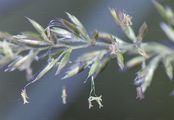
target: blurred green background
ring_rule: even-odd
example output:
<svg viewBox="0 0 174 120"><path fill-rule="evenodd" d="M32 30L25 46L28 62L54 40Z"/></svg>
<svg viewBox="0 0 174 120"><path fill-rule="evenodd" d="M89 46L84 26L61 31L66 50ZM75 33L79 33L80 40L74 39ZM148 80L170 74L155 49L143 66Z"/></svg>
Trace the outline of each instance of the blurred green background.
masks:
<svg viewBox="0 0 174 120"><path fill-rule="evenodd" d="M20 94L22 88L27 82L25 79L25 73L17 71L9 73L0 72L0 120L174 120L174 97L170 96L171 91L174 89L174 81L169 81L165 73L162 65L160 65L155 73L152 84L145 94L145 99L141 101L137 100L135 88L133 84L133 80L135 77L135 73L138 71L139 67L131 69L121 73L116 63L113 59L109 64L105 70L96 78L96 87L98 95L102 94L104 107L102 109L98 109L97 105L93 108L89 110L88 107L88 103L87 99L89 94L90 88L90 84L82 84L86 77L87 71L84 72L74 77L64 81L60 79L63 74L56 76L54 76L55 70L50 71L44 78L32 85L27 89L30 97L30 104L24 105L22 104L22 100ZM118 26L115 25L109 12L108 8L116 8L124 11L133 17L133 26L136 31L143 22L146 21L148 25L148 32L145 37L145 41L155 41L159 42L167 38L161 30L159 24L162 20L153 5L151 0L0 0L0 30L9 32L14 34L18 34L22 31L35 31L25 18L25 16L29 17L37 21L45 27L49 22L51 20L57 17L66 18L65 12L69 12L79 18L86 27L90 34L95 30L113 33L126 40L128 40L121 31ZM61 95L62 85L66 85L68 94L68 104L62 106ZM162 4L170 6L174 8L174 0L159 0ZM45 62L42 61L35 65L34 72L37 73L37 71L44 67ZM75 51L74 56L80 53Z"/></svg>

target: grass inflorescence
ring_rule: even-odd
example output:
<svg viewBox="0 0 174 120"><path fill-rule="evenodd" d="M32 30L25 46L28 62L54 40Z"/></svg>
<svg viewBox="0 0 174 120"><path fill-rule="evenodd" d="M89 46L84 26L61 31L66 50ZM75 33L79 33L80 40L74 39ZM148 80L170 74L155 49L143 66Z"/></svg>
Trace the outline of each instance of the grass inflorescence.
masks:
<svg viewBox="0 0 174 120"><path fill-rule="evenodd" d="M119 26L130 41L126 41L121 39L117 36L109 33L94 31L92 35L89 35L82 23L74 16L69 13L66 13L70 21L60 18L52 20L50 22L46 28L43 28L40 24L33 20L27 17L28 20L36 30L36 33L32 32L23 32L17 35L12 35L8 33L4 32L0 32L0 66L6 71L12 71L17 70L22 71L26 71L26 77L28 80L28 84L26 84L22 90L21 95L23 99L24 104L29 103L26 88L30 85L41 79L44 75L52 69L57 68L55 75L59 74L64 67L71 62L71 65L65 74L62 79L66 79L75 75L76 75L84 70L89 68L89 71L87 77L84 81L85 84L89 78L90 79L91 85L91 89L90 94L88 100L90 109L93 106L91 101L95 101L99 104L99 108L103 107L102 102L102 95L98 96L95 91L95 83L94 81L97 75L104 69L107 64L111 59L115 59L117 63L121 70L132 67L136 65L141 64L141 68L136 74L134 81L136 87L138 99L143 99L145 92L149 86L152 80L155 69L156 69L161 61L164 65L166 73L171 81L173 78L173 74L174 52L172 48L162 44L155 42L143 42L144 36L147 30L147 25L145 22L141 25L137 35L132 27L132 17L126 13L114 9L110 9L111 16L112 16L116 24ZM155 1L153 3L165 21L160 24L161 28L169 39L174 43L174 14L172 10L168 7L164 7L160 4ZM31 66L34 61L38 61L43 58L47 58L47 65L38 73L36 77L33 77L32 72ZM91 48L89 47L98 48L86 52L79 56L72 63L71 59L71 55L74 50L79 50L87 48ZM65 105L67 95L65 86L62 90L62 96L63 102ZM124 55L130 55L134 56L128 60L124 60Z"/></svg>

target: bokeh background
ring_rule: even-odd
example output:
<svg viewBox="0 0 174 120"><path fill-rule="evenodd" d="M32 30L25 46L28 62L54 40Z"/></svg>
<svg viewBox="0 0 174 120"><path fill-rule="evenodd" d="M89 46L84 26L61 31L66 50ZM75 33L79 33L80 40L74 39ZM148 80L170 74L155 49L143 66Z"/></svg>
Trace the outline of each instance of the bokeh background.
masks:
<svg viewBox="0 0 174 120"><path fill-rule="evenodd" d="M27 89L30 97L30 104L24 105L22 104L22 100L20 94L22 88L27 82L25 79L25 73L17 71L9 73L0 72L0 120L174 120L174 98L170 94L174 88L174 81L169 81L165 73L162 65L161 64L155 73L153 81L150 88L147 90L145 99L141 101L136 99L136 93L133 81L136 72L138 71L139 67L128 70L124 72L120 72L116 63L113 59L109 64L103 73L98 76L96 80L96 87L98 95L102 94L104 107L102 109L98 109L97 104L93 109L88 109L88 103L87 99L90 91L90 84L82 84L87 75L87 70L80 74L72 78L65 80L60 79L64 73L62 71L60 75L54 76L55 69L51 71L39 81L32 85ZM146 21L148 25L148 33L146 34L145 41L155 41L159 42L166 39L166 37L159 27L159 24L162 19L157 12L154 7L151 0L0 0L0 30L9 32L14 34L18 34L22 31L34 31L34 30L25 17L26 16L38 21L41 25L46 26L49 21L57 17L66 18L65 12L69 12L79 18L86 27L90 34L95 30L113 33L126 40L128 40L121 31L118 26L115 25L109 12L108 8L116 8L124 11L133 16L133 26L136 32L143 22ZM66 85L68 94L68 103L64 106L61 101L61 91L63 85ZM45 62L42 61L34 65L34 71L35 73L44 67ZM171 6L174 9L174 0L159 0L162 4ZM78 50L72 55L79 55Z"/></svg>

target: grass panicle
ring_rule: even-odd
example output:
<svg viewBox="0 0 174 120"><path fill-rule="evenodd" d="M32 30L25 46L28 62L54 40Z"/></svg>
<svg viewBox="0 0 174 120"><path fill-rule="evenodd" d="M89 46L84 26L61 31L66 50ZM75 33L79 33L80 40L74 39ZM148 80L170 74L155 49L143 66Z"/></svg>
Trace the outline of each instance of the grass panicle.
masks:
<svg viewBox="0 0 174 120"><path fill-rule="evenodd" d="M29 18L27 18L37 32L23 32L17 35L12 35L8 33L0 31L0 66L5 72L17 70L22 71L26 71L26 76L29 80L22 90L21 95L23 99L24 104L29 103L29 98L26 91L28 86L35 82L39 80L47 73L53 68L57 68L55 75L59 74L68 64L69 67L65 73L65 76L61 78L64 79L69 78L78 74L87 68L89 71L85 83L90 78L91 85L91 89L90 94L88 100L90 109L93 106L91 101L95 101L99 104L99 108L103 107L102 103L102 95L99 96L96 94L94 81L97 76L106 66L109 61L113 59L117 61L118 67L122 70L141 64L141 69L137 73L134 82L137 92L137 98L142 99L144 98L144 94L147 89L151 84L154 73L160 62L162 62L164 66L164 69L170 80L174 79L173 78L174 50L169 46L164 45L160 43L155 42L148 42L144 43L143 41L145 34L147 31L147 24L144 22L140 27L138 31L134 31L132 21L133 17L121 11L113 9L110 10L111 15L116 23L127 37L131 41L126 41L113 34L96 31L94 31L92 35L89 35L82 23L73 15L66 13L70 21L60 18L51 21L46 28L42 27L39 23ZM161 4L156 1L153 1L154 5L164 20L160 25L165 34L171 42L174 42L174 14L171 8L167 7L163 7ZM32 65L33 61L38 61L42 58L47 58L48 63L34 78L29 76L32 76ZM80 51L82 49L87 49L87 51L76 58L78 59L72 61L71 58L72 53L76 50ZM67 95L65 87L62 90L62 95L63 103L66 104ZM124 56L128 56L126 55L133 56L125 59ZM90 48L97 48L91 50Z"/></svg>

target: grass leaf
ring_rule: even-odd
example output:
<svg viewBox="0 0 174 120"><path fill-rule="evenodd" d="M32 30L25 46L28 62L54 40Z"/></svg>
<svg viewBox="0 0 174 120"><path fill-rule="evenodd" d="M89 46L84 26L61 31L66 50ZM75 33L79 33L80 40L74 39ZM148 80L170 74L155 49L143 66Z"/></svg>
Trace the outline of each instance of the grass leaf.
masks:
<svg viewBox="0 0 174 120"><path fill-rule="evenodd" d="M171 63L171 59L167 58L165 58L164 57L163 62L165 69L166 73L171 81L173 78L173 67Z"/></svg>
<svg viewBox="0 0 174 120"><path fill-rule="evenodd" d="M121 70L125 69L124 68L124 59L123 55L119 52L116 54L117 58L117 62Z"/></svg>
<svg viewBox="0 0 174 120"><path fill-rule="evenodd" d="M140 26L139 31L137 38L137 40L143 41L142 40L144 37L145 33L147 30L147 24L145 22Z"/></svg>
<svg viewBox="0 0 174 120"><path fill-rule="evenodd" d="M69 61L71 52L72 52L72 49L70 48L66 50L63 57L59 63L58 68L55 74L57 74L55 75L59 74L60 70L64 68Z"/></svg>
<svg viewBox="0 0 174 120"><path fill-rule="evenodd" d="M68 13L66 13L70 19L72 21L74 26L73 26L69 24L69 28L70 27L74 30L76 34L83 38L85 38L83 39L89 41L90 39L88 34L82 23L74 16ZM66 24L68 23L66 22L65 22Z"/></svg>
<svg viewBox="0 0 174 120"><path fill-rule="evenodd" d="M127 67L129 68L139 64L143 62L145 58L142 56L139 56L135 57L129 60L126 64Z"/></svg>
<svg viewBox="0 0 174 120"><path fill-rule="evenodd" d="M57 59L52 58L51 60L46 66L36 77L33 81L35 82L36 81L43 77L44 75L54 67L54 65L56 65L58 61L57 60Z"/></svg>
<svg viewBox="0 0 174 120"><path fill-rule="evenodd" d="M40 24L33 20L27 17L28 21L31 23L38 33L40 33L40 34L45 41L51 44L54 42L50 41L45 33L45 30L44 29Z"/></svg>
<svg viewBox="0 0 174 120"><path fill-rule="evenodd" d="M170 40L174 42L174 32L173 28L168 25L164 23L161 23L160 25L162 29Z"/></svg>
<svg viewBox="0 0 174 120"><path fill-rule="evenodd" d="M97 70L100 64L100 60L97 58L91 66L88 74L87 79L93 75Z"/></svg>

